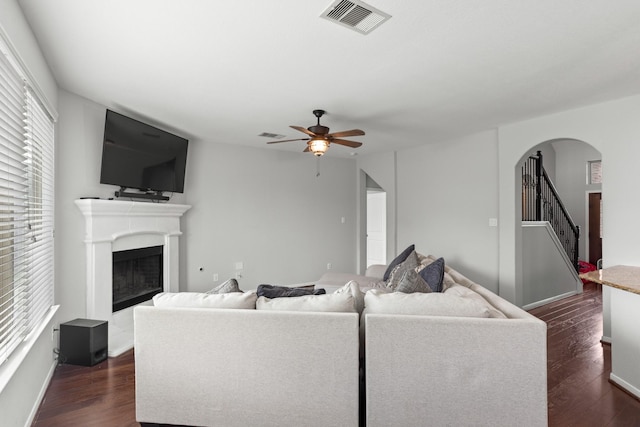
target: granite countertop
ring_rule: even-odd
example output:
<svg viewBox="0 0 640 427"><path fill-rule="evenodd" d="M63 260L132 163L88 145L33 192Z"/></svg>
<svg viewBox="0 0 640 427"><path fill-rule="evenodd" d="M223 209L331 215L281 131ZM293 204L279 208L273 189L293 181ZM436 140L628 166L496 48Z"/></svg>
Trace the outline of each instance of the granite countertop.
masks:
<svg viewBox="0 0 640 427"><path fill-rule="evenodd" d="M603 269L580 274L580 278L604 285L612 287L634 293L640 294L640 267L632 266L617 265Z"/></svg>

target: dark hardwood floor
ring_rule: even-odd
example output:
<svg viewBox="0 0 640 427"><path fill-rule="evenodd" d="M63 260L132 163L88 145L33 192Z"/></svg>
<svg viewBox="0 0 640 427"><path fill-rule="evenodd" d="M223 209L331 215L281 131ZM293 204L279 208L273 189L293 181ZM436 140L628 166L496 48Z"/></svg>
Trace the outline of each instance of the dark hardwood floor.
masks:
<svg viewBox="0 0 640 427"><path fill-rule="evenodd" d="M611 368L610 346L601 344L602 328L602 300L600 287L593 284L586 284L583 294L567 298L529 311L548 323L548 374L549 426L595 426L640 426L640 402L611 384L608 379ZM140 426L135 420L134 385L134 358L132 350L116 358L111 358L93 367L59 365L36 416L33 426L39 427L72 426L93 427L117 427Z"/></svg>
<svg viewBox="0 0 640 427"><path fill-rule="evenodd" d="M529 311L548 324L548 392L549 426L599 427L606 426L640 426L640 401L611 384L608 379L611 371L611 346L600 342L602 335L602 295L600 286L589 282L584 287L583 294L563 299Z"/></svg>

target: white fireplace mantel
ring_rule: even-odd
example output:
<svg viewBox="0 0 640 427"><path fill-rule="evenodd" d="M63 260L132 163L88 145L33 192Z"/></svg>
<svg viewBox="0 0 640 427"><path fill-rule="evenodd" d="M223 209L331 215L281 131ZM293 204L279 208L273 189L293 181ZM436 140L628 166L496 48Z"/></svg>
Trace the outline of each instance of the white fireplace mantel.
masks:
<svg viewBox="0 0 640 427"><path fill-rule="evenodd" d="M158 245L163 245L163 291L168 292L179 292L179 255L180 217L191 207L187 205L95 199L79 199L74 202L85 218L86 272L86 318L109 321L109 356L116 356L133 347L133 307L112 313L112 252Z"/></svg>

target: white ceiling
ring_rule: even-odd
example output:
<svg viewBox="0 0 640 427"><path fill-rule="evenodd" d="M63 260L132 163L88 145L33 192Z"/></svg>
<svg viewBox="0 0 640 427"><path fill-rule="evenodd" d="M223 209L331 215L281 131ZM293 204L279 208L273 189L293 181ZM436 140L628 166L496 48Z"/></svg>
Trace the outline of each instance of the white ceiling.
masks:
<svg viewBox="0 0 640 427"><path fill-rule="evenodd" d="M276 150L303 150L305 142L293 142L267 146L262 132L282 134L288 138L305 137L287 125L312 126L315 122L312 109L328 110L321 123L336 131L357 128L365 130L367 136L348 138L365 143L357 151L360 155L434 142L558 111L640 93L640 1L634 0L370 0L366 3L391 15L391 19L366 36L319 17L334 0L256 0L234 1L196 0L18 0L39 42L59 86L115 110L155 124L195 141L230 143ZM332 146L331 155L348 156L352 149Z"/></svg>

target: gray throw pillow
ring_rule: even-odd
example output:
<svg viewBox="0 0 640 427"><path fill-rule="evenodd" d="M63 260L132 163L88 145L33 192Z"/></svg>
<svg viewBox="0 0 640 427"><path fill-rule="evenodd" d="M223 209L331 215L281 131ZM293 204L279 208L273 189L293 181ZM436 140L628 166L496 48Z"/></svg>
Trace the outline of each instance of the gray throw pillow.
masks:
<svg viewBox="0 0 640 427"><path fill-rule="evenodd" d="M214 288L207 292L207 294L221 294L237 292L243 292L239 289L239 285L236 279L231 278Z"/></svg>
<svg viewBox="0 0 640 427"><path fill-rule="evenodd" d="M395 267L405 261L410 254L415 250L415 246L416 245L412 244L403 251L390 263L385 272L383 276L383 281L388 281L392 271L396 268Z"/></svg>
<svg viewBox="0 0 640 427"><path fill-rule="evenodd" d="M405 273L410 270L414 270L419 266L419 261L416 252L412 251L407 257L405 261L397 265L391 273L387 282L387 288L395 291Z"/></svg>
<svg viewBox="0 0 640 427"><path fill-rule="evenodd" d="M394 290L395 292L412 293L418 292L423 293L428 293L432 292L432 290L428 283L424 281L417 271L414 269L406 270L400 279L397 286Z"/></svg>
<svg viewBox="0 0 640 427"><path fill-rule="evenodd" d="M430 287L433 292L442 292L443 288L443 282L445 267L445 260L441 257L436 260L422 269L419 274L422 278Z"/></svg>

